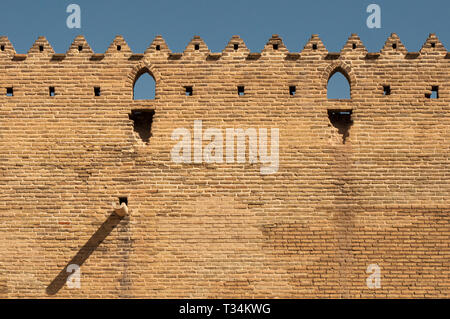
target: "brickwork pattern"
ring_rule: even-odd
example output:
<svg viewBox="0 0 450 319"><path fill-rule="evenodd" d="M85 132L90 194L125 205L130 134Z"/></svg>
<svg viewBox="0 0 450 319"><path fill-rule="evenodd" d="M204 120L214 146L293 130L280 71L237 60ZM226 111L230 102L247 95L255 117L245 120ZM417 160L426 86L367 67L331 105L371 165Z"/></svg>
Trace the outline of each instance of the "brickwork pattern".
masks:
<svg viewBox="0 0 450 319"><path fill-rule="evenodd" d="M194 37L183 53L172 53L159 35L143 54L134 54L119 35L104 54L95 54L82 36L76 38L66 54L56 54L44 37L40 37L26 55L17 54L7 37L0 37L0 208L0 297L77 298L119 297L124 298L273 298L450 297L450 58L449 53L433 33L429 36L419 53L407 52L397 35L391 34L381 52L369 54L357 35L351 35L340 53L329 53L317 35L313 35L300 53L288 52L280 37L274 34L260 53L251 53L240 38L234 35L222 53L211 53L200 37ZM170 152L176 142L170 139L173 129L183 127L193 130L194 120L203 120L203 128L280 128L280 167L276 174L260 175L260 165L246 163L200 164L178 164L171 161ZM351 100L327 100L327 81L336 70L345 74L351 86ZM133 100L133 85L142 72L149 72L157 83L155 100ZM134 110L154 110L150 139L144 142L135 131L129 114ZM330 124L327 110L352 110L352 123L345 145L337 128ZM81 289L69 289L64 283L64 271L69 263L81 263ZM368 289L366 269L370 263L381 267L381 289ZM129 215L120 220L110 205L120 197L128 197ZM437 99L426 98L434 85L439 87ZM186 96L184 86L193 86L193 96ZM237 86L245 86L245 96L237 95ZM390 85L391 95L383 95L383 85ZM289 86L296 86L296 95L289 95ZM94 96L94 87L100 87L101 96ZM13 88L13 96L6 96L6 88ZM55 96L49 96L49 87L55 87Z"/></svg>

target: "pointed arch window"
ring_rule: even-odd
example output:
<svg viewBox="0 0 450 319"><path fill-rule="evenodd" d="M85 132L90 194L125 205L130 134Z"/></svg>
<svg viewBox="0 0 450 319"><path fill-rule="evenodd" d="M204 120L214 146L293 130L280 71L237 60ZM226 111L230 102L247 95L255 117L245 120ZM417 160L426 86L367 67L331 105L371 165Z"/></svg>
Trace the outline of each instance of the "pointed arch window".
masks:
<svg viewBox="0 0 450 319"><path fill-rule="evenodd" d="M156 82L152 74L148 68L143 68L137 73L134 84L133 89L133 100L148 100L155 99L156 87Z"/></svg>
<svg viewBox="0 0 450 319"><path fill-rule="evenodd" d="M350 79L346 71L340 67L335 68L330 74L328 79L327 88L327 99L351 99L351 87L350 83L351 83Z"/></svg>

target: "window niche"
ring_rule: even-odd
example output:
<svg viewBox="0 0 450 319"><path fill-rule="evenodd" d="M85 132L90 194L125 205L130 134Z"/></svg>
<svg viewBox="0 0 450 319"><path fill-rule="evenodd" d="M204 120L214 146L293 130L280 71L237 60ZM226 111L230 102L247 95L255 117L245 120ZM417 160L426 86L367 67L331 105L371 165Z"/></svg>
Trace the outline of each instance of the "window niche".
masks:
<svg viewBox="0 0 450 319"><path fill-rule="evenodd" d="M153 118L155 111L153 110L133 110L129 115L129 119L133 121L133 129L137 136L145 143L149 143L150 138L152 135L152 131L151 133Z"/></svg>
<svg viewBox="0 0 450 319"><path fill-rule="evenodd" d="M331 125L337 129L342 138L342 144L345 144L347 139L349 136L349 131L352 125L353 125L352 114L352 110L328 110L328 117L331 124Z"/></svg>

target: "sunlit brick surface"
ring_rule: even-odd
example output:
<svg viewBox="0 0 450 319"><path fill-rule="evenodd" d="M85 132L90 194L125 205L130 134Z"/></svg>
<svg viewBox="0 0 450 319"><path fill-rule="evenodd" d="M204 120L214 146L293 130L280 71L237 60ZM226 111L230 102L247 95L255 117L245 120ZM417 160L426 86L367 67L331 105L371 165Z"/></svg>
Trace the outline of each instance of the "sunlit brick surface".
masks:
<svg viewBox="0 0 450 319"><path fill-rule="evenodd" d="M222 53L212 54L202 40L195 36L182 55L172 54L161 37L157 37L143 55L133 54L122 37L117 37L104 55L94 54L82 36L77 38L66 54L55 54L45 38L39 38L27 55L17 55L6 37L0 38L5 50L0 53L0 297L79 298L115 297L188 298L422 297L450 297L450 88L449 53L434 35L429 36L419 54L409 53L394 33L379 54L369 54L357 36L353 34L339 54L330 54L317 36L313 36L300 53L289 53L279 37L273 36L260 54L251 54L240 37L233 37ZM175 164L170 158L172 130L183 126L192 132L194 120L203 120L203 128L280 128L280 169L273 175L260 175L260 164ZM327 80L336 69L345 73L351 84L351 100L327 100ZM155 100L133 101L133 85L137 75L147 67L157 82ZM155 110L150 139L146 144L133 129L129 114L135 109ZM352 125L344 145L339 131L329 122L327 110L352 110ZM81 289L68 289L62 275L70 260L81 262ZM371 289L366 286L368 264L378 264L381 269L381 289ZM113 214L112 204L120 197L128 197L129 215L120 220ZM439 99L426 98L433 86L439 86ZM193 86L193 96L185 96L185 86ZM391 95L383 96L383 85L390 85ZM245 96L237 95L237 86L245 86ZM7 87L13 87L13 96L5 96ZM296 86L295 96L289 95L289 86ZM101 96L94 96L94 87L101 88ZM55 96L49 96L49 87L55 87Z"/></svg>

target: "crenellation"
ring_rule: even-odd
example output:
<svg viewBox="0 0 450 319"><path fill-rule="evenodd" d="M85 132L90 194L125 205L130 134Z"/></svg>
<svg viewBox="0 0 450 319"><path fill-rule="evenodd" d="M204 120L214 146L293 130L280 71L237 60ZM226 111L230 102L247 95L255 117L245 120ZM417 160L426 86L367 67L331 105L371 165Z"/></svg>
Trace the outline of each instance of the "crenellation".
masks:
<svg viewBox="0 0 450 319"><path fill-rule="evenodd" d="M149 47L145 50L144 55L148 55L152 54L152 56L156 58L156 57L167 58L172 52L161 35L157 35L152 42Z"/></svg>
<svg viewBox="0 0 450 319"><path fill-rule="evenodd" d="M352 56L356 58L361 58L367 55L368 53L367 49L366 48L357 34L352 34L348 39L343 48L341 49L340 54L348 56Z"/></svg>
<svg viewBox="0 0 450 319"><path fill-rule="evenodd" d="M85 36L79 35L74 40L70 46L66 53L66 56L70 58L74 57L79 58L87 58L94 53L93 51L84 37Z"/></svg>
<svg viewBox="0 0 450 319"><path fill-rule="evenodd" d="M379 57L396 57L401 58L401 54L407 59L412 59L421 56L432 56L448 58L448 52L435 34L430 34L419 52L408 52L396 33L391 33L380 52L368 52L358 35L352 34L347 40L340 52L328 52L318 35L313 34L301 52L289 52L279 35L274 34L268 41L261 52L250 52L241 38L236 35L232 37L222 52L221 56L225 61L227 57L234 60L243 56L248 60L252 60L262 54L273 58L281 54L289 61L298 54L306 60L310 57L334 59L337 55L348 58L358 58L375 59ZM153 59L171 59L196 60L200 57L206 59L211 55L216 56L220 53L212 53L204 41L198 36L194 36L185 49L183 53L174 53L170 50L162 37L158 34L142 56L147 56ZM142 55L132 51L122 36L116 36L104 54L108 56L123 57L133 60ZM44 57L50 55L57 56L56 61L63 53L55 53L50 43L43 37L39 37L35 42L26 55ZM84 56L102 54L93 52L85 38L80 35L75 38L65 55L70 56ZM6 36L1 36L0 44L3 48L3 56L24 56L16 53L12 45Z"/></svg>

